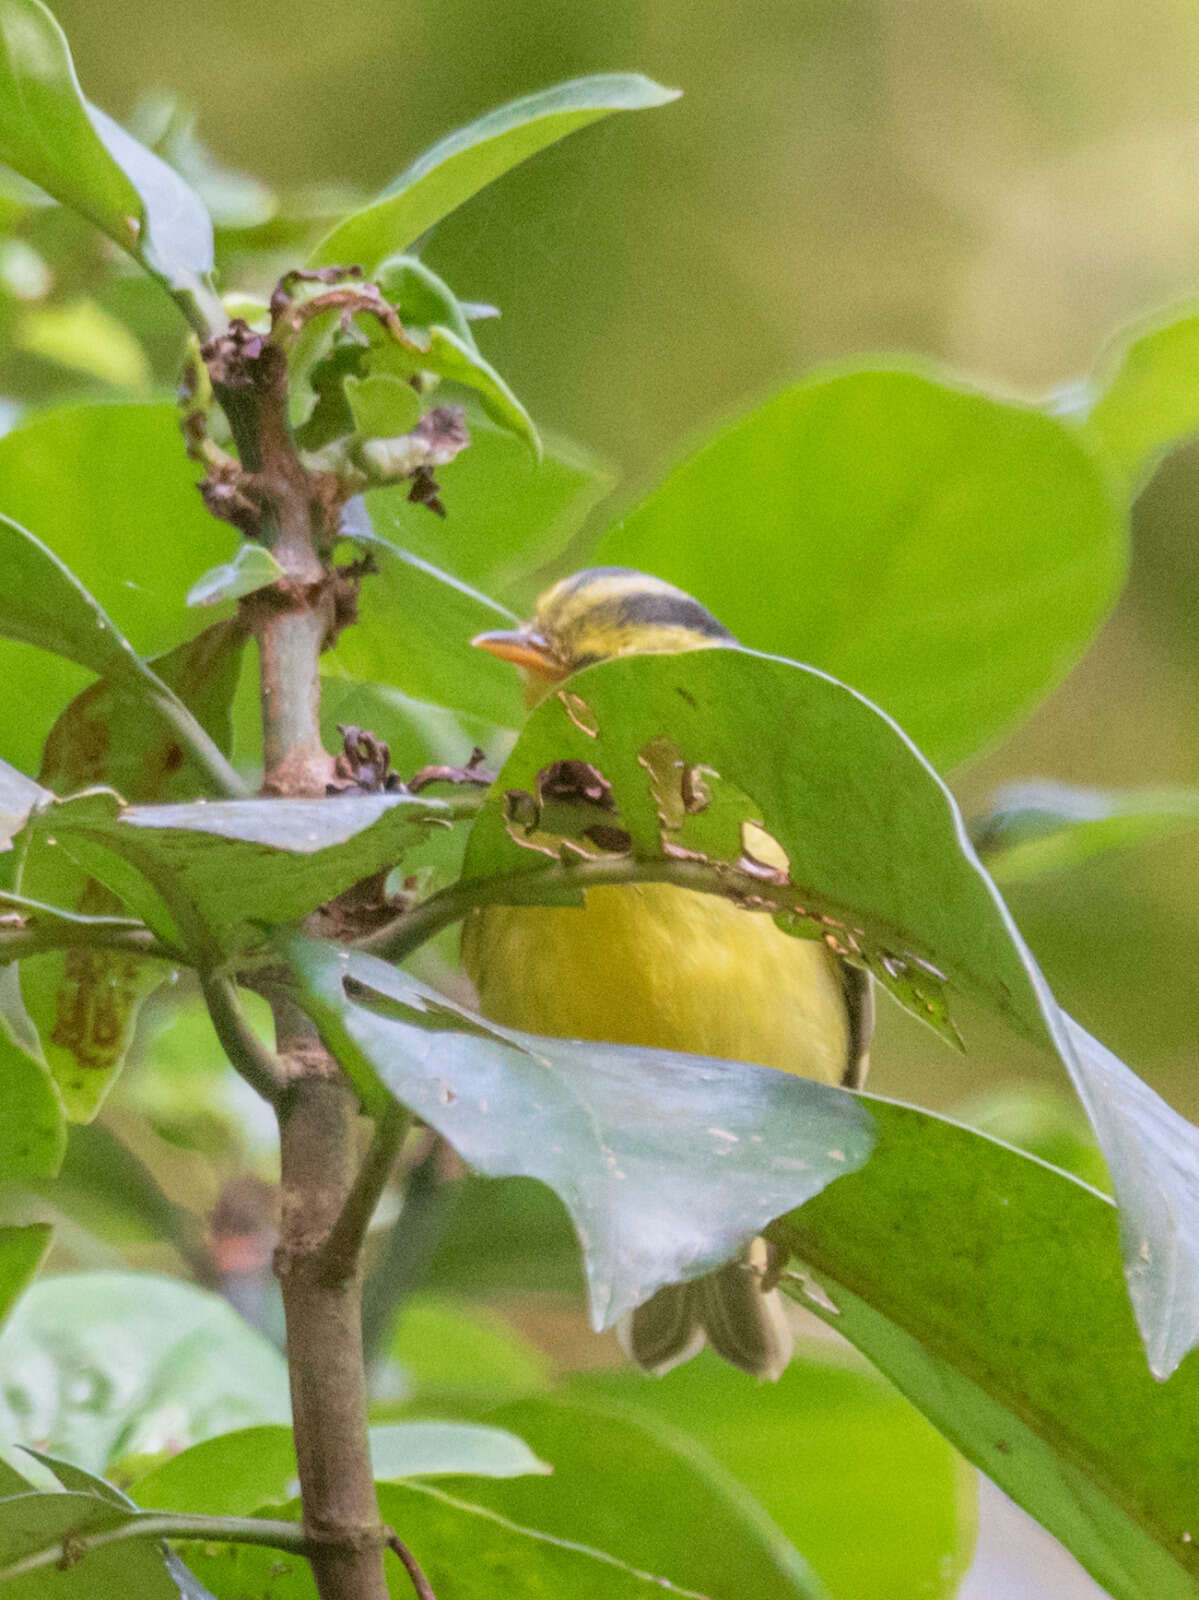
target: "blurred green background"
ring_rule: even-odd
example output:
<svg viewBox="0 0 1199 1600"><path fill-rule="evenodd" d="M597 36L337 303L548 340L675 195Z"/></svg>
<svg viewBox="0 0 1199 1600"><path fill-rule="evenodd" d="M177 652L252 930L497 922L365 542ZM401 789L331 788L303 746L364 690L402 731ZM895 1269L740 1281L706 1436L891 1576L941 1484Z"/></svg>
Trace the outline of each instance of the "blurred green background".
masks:
<svg viewBox="0 0 1199 1600"><path fill-rule="evenodd" d="M544 425L574 436L618 464L629 500L708 426L816 364L870 351L908 349L1002 388L1035 397L1086 372L1099 347L1130 318L1199 289L1199 13L1185 0L1076 0L1050 7L1011 0L768 0L753 8L716 0L618 0L592 7L537 0L407 6L376 0L340 7L304 0L161 7L144 0L61 0L57 8L89 95L120 116L146 85L164 84L201 108L200 133L222 159L285 189L320 181L372 190L439 134L504 99L588 70L639 69L686 91L683 101L653 116L609 120L519 168L440 226L424 255L463 295L501 305L504 318L482 330L486 351ZM1106 785L1194 783L1199 776L1196 501L1199 451L1171 460L1138 506L1132 585L1097 645L1065 686L1019 734L956 781L968 812L1005 778L1038 774ZM1011 892L1014 909L1064 1003L1189 1114L1199 1114L1193 1043L1199 1029L1194 953L1199 935L1199 836L1171 840ZM1013 1058L1011 1040L981 1033L969 1059L954 1057L889 1016L874 1079L880 1090L944 1106L1022 1073L1055 1075L1053 1064Z"/></svg>

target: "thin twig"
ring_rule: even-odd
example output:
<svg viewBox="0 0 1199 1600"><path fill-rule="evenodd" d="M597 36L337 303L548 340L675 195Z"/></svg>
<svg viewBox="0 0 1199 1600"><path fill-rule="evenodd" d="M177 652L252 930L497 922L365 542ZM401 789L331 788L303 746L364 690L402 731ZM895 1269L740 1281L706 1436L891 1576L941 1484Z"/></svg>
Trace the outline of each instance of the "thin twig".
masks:
<svg viewBox="0 0 1199 1600"><path fill-rule="evenodd" d="M376 1125L371 1144L336 1222L321 1247L323 1270L336 1279L348 1277L356 1271L364 1238L377 1205L393 1168L398 1150L411 1121L411 1112L393 1102L386 1109Z"/></svg>
<svg viewBox="0 0 1199 1600"><path fill-rule="evenodd" d="M437 1600L432 1587L412 1553L391 1528L385 1530L385 1546L396 1555L407 1572L418 1600Z"/></svg>
<svg viewBox="0 0 1199 1600"><path fill-rule="evenodd" d="M177 1513L146 1513L133 1513L117 1526L92 1532L70 1533L0 1569L0 1584L48 1566L66 1567L74 1564L92 1551L114 1543L136 1539L165 1539L250 1544L307 1554L307 1542L301 1526L296 1523L254 1518L215 1517Z"/></svg>
<svg viewBox="0 0 1199 1600"><path fill-rule="evenodd" d="M729 898L751 909L770 912L790 910L794 897L805 896L805 909L820 914L827 906L823 898L789 884L786 894L770 894L772 886L728 863L715 860L666 858L644 860L629 856L605 856L565 863L556 859L532 870L456 881L356 943L357 948L398 963L425 942L478 907L489 905L561 905L563 890L652 882L665 883Z"/></svg>
<svg viewBox="0 0 1199 1600"><path fill-rule="evenodd" d="M31 919L18 926L0 926L0 966L51 950L85 946L122 952L182 964L189 963L185 953L154 935L149 928L114 918L110 924L98 919L94 922L40 921Z"/></svg>
<svg viewBox="0 0 1199 1600"><path fill-rule="evenodd" d="M276 1106L286 1091L287 1079L282 1065L272 1052L261 1042L250 1027L237 1000L235 986L228 978L201 972L200 982L206 1004L217 1036L231 1064L259 1095Z"/></svg>

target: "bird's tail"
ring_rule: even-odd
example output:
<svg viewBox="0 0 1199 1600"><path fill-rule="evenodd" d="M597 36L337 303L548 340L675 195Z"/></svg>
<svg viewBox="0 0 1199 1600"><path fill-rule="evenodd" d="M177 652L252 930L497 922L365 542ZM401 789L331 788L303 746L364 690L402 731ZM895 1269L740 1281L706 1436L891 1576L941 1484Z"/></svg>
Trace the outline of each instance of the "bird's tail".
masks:
<svg viewBox="0 0 1199 1600"><path fill-rule="evenodd" d="M793 1338L779 1290L763 1286L769 1258L765 1241L757 1238L739 1259L716 1272L684 1284L666 1286L624 1320L619 1331L626 1352L646 1370L660 1376L698 1353L706 1341L725 1360L758 1379L778 1380L793 1352Z"/></svg>

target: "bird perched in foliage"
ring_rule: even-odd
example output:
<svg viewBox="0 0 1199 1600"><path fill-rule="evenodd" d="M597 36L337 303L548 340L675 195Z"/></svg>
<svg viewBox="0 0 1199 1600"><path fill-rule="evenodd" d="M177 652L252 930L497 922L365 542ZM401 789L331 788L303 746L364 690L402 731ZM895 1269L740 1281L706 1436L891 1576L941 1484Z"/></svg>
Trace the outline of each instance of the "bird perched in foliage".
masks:
<svg viewBox="0 0 1199 1600"><path fill-rule="evenodd" d="M783 933L769 916L743 911L724 898L666 884L591 887L582 907L490 907L475 911L463 931L463 958L485 1014L501 1024L534 1033L661 1048L760 1064L832 1084L861 1085L874 1013L868 978L820 943ZM472 642L524 670L531 705L574 672L617 656L734 646L734 637L697 600L662 580L626 568L587 569L556 584L539 599L533 620L519 629L485 633ZM629 1353L648 1371L663 1372L699 1351L706 1339L722 1357L755 1376L777 1378L791 1355L791 1339L778 1291L764 1282L769 1252L759 1239L739 1261L693 1282L663 1288L628 1319L621 1333Z"/></svg>

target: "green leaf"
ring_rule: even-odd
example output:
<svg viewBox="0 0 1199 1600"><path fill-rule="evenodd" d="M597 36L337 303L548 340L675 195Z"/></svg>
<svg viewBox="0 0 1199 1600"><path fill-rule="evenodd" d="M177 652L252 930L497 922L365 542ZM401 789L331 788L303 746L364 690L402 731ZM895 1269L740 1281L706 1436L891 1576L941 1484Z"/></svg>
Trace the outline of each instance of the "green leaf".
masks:
<svg viewBox="0 0 1199 1600"><path fill-rule="evenodd" d="M156 1463L130 1485L134 1497L141 1508L168 1510L186 1508L190 1513L213 1516L241 1516L291 1500L298 1492L298 1468L291 1428L276 1424L265 1424L228 1431L201 1441Z"/></svg>
<svg viewBox="0 0 1199 1600"><path fill-rule="evenodd" d="M548 1389L551 1382L547 1360L498 1314L478 1305L421 1292L405 1301L387 1347L388 1357L399 1366L399 1380L407 1394L409 1386L418 1401L471 1403L504 1401Z"/></svg>
<svg viewBox="0 0 1199 1600"><path fill-rule="evenodd" d="M54 1177L62 1161L66 1143L66 1132L61 1101L45 1067L6 1037L0 1037L0 1106L4 1107L0 1121L0 1172L5 1180L34 1180Z"/></svg>
<svg viewBox="0 0 1199 1600"><path fill-rule="evenodd" d="M1165 1384L1148 1373L1123 1285L1115 1208L1091 1189L1004 1146L913 1109L872 1101L880 1142L868 1165L778 1224L771 1235L814 1269L805 1303L863 1351L973 1461L1065 1544L1116 1600L1164 1600L1199 1593L1199 1555L1187 1536L1199 1523L1199 1490L1193 1469L1193 1443L1199 1410L1199 1363L1193 1358Z"/></svg>
<svg viewBox="0 0 1199 1600"><path fill-rule="evenodd" d="M368 526L353 525L351 538L373 557L379 571L364 580L359 624L342 632L330 657L335 671L355 680L391 684L411 697L461 711L503 727L517 727L523 718L519 681L508 665L471 648L470 641L477 633L515 624L514 614L446 572L376 536Z"/></svg>
<svg viewBox="0 0 1199 1600"><path fill-rule="evenodd" d="M512 1522L611 1551L638 1568L658 1572L683 1588L699 1590L712 1600L827 1600L828 1593L805 1559L744 1488L686 1432L612 1401L551 1398L521 1401L490 1415L535 1442L535 1448L553 1463L553 1478L471 1486L470 1500L498 1512ZM795 1452L795 1434L791 1433L789 1471L812 1445L804 1423L805 1451ZM901 1600L894 1567L888 1574L887 1600ZM751 1399L758 1389L734 1378L740 1396ZM862 1590L834 1590L866 1600Z"/></svg>
<svg viewBox="0 0 1199 1600"><path fill-rule="evenodd" d="M379 1507L385 1523L403 1531L403 1539L419 1560L434 1593L446 1600L492 1600L508 1594L557 1600L648 1600L679 1594L686 1600L708 1600L692 1590L681 1590L664 1577L636 1570L614 1554L509 1521L488 1508L428 1484L381 1485ZM189 1555L190 1563L201 1580L222 1600L251 1595L257 1600L317 1600L309 1565L300 1558L246 1545L213 1555L208 1549ZM412 1585L394 1557L388 1564L389 1591L395 1600L410 1600ZM272 1514L299 1518L298 1501Z"/></svg>
<svg viewBox="0 0 1199 1600"><path fill-rule="evenodd" d="M1008 785L994 795L987 813L971 824L971 835L992 876L1001 883L1021 882L1075 867L1095 857L1187 831L1199 825L1199 791L1182 789L1109 791L1048 781L1031 781Z"/></svg>
<svg viewBox="0 0 1199 1600"><path fill-rule="evenodd" d="M141 959L124 952L77 946L28 959L21 964L21 990L69 1117L83 1122L95 1115L121 1069L143 1001L169 974L162 962ZM97 785L110 785L132 801L211 793L211 783L182 749L173 729L146 711L142 691L102 681L75 699L55 724L47 741L40 776L56 793L69 794ZM154 664L160 679L183 701L220 750L230 749L230 714L246 633L238 618L211 627ZM20 872L22 892L85 916L110 915L123 911L123 899L99 882L58 844L51 818L65 815L59 806L27 835Z"/></svg>
<svg viewBox="0 0 1199 1600"><path fill-rule="evenodd" d="M953 1595L971 1561L977 1520L975 1474L932 1426L886 1382L847 1359L843 1346L805 1341L776 1385L753 1385L708 1352L651 1385L629 1371L575 1377L569 1392L587 1404L616 1406L647 1428L687 1436L692 1449L706 1453L802 1552L833 1594L860 1600L910 1600ZM528 1426L528 1435L541 1450L547 1447L536 1427ZM679 1514L684 1533L691 1523Z"/></svg>
<svg viewBox="0 0 1199 1600"><path fill-rule="evenodd" d="M186 640L196 624L183 605L190 574L228 560L235 543L233 533L206 513L196 489L197 470L180 449L177 412L170 404L72 406L37 415L0 439L0 507L11 518L34 530L122 633L146 656L157 656ZM8 691L0 711L0 748L17 766L36 772L45 738L55 718L89 680L85 672L63 660L36 655L24 646L0 641L0 674ZM50 605L46 626L57 623L57 607ZM20 603L6 581L5 593L14 608ZM27 570L31 555L22 551L22 570ZM95 619L90 631L102 638Z"/></svg>
<svg viewBox="0 0 1199 1600"><path fill-rule="evenodd" d="M35 1444L98 1474L129 1457L154 1456L238 1427L260 1422L286 1422L289 1413L286 1369L282 1356L218 1297L179 1280L139 1273L99 1272L46 1277L29 1290L0 1336L0 1436L9 1442Z"/></svg>
<svg viewBox="0 0 1199 1600"><path fill-rule="evenodd" d="M503 1479L546 1475L553 1469L537 1457L517 1433L500 1427L458 1422L412 1422L377 1425L371 1429L371 1460L376 1479L385 1480L455 1475Z"/></svg>
<svg viewBox="0 0 1199 1600"><path fill-rule="evenodd" d="M41 1551L58 1550L59 1558L28 1573L3 1582L6 1600L93 1600L127 1600L130 1595L147 1600L200 1600L203 1594L182 1566L155 1539L126 1539L88 1553L81 1562L68 1563L63 1556L72 1539L125 1526L138 1520L139 1512L94 1492L25 1493L0 1501L0 1569Z"/></svg>
<svg viewBox="0 0 1199 1600"><path fill-rule="evenodd" d="M205 573L188 592L185 603L190 606L210 605L239 598L275 583L284 572L268 549L258 544L244 544L231 562L223 564Z"/></svg>
<svg viewBox="0 0 1199 1600"><path fill-rule="evenodd" d="M681 846L728 868L743 856L742 819L760 821L790 859L790 879L773 887L756 880L753 894L791 926L830 933L917 1014L936 1022L946 1002L943 981L975 996L1027 1037L1056 1049L1096 1130L1120 1204L1126 1271L1152 1370L1165 1377L1199 1338L1199 1132L1059 1009L999 894L974 855L952 797L904 734L867 700L815 670L735 648L716 648L675 655L630 656L589 668L535 710L472 830L465 868L466 879L500 878L477 897L525 904L571 894L571 870L548 860L506 815L506 793L538 793L538 773L554 762L573 759L596 765L612 786L613 822L629 833L633 855L664 873ZM681 814L677 828L662 824L669 770L654 777L666 735L681 765L709 770L707 811Z"/></svg>
<svg viewBox="0 0 1199 1600"><path fill-rule="evenodd" d="M210 931L231 932L264 920L293 921L360 881L397 864L408 845L420 842L428 830L443 827L455 815L449 802L404 794L354 794L319 800L264 798L251 800L134 807L107 816L91 805L63 805L44 822L62 848L76 858L90 845L131 863L168 897L172 908L185 904ZM100 863L88 857L89 870L101 876Z"/></svg>
<svg viewBox="0 0 1199 1600"><path fill-rule="evenodd" d="M278 1425L242 1429L200 1442L154 1467L132 1486L137 1503L144 1508L180 1509L216 1516L247 1515L263 1507L288 1501L298 1492L298 1469L291 1429ZM542 1476L551 1471L518 1436L502 1428L462 1422L406 1422L374 1426L369 1433L374 1476L380 1481L461 1475L504 1480L527 1474Z"/></svg>
<svg viewBox="0 0 1199 1600"><path fill-rule="evenodd" d="M126 686L142 683L142 674L132 648L106 613L54 553L17 523L0 514L0 634L61 655Z"/></svg>
<svg viewBox="0 0 1199 1600"><path fill-rule="evenodd" d="M379 372L360 379L348 375L344 387L356 432L364 438L390 438L408 433L418 420L421 412L420 398L410 384L394 374Z"/></svg>
<svg viewBox="0 0 1199 1600"><path fill-rule="evenodd" d="M80 299L64 305L48 305L31 310L20 319L14 341L20 349L118 388L137 390L151 387L154 377L146 352L126 326L91 299Z"/></svg>
<svg viewBox="0 0 1199 1600"><path fill-rule="evenodd" d="M554 435L545 436L541 462L534 464L513 436L474 416L470 418L471 445L437 473L447 517L442 521L407 500L407 490L400 486L368 492L364 500L376 533L420 558L449 567L463 581L523 605L531 598L526 574L556 558L616 481L613 470L579 447ZM364 612L369 612L373 598L370 584L364 591Z"/></svg>
<svg viewBox="0 0 1199 1600"><path fill-rule="evenodd" d="M1199 388L1195 376L1199 359L1199 317L1193 307L1177 308L1166 322L1156 319L1121 336L1100 359L1089 389L1093 404L1081 423L1081 437L1111 474L1116 487L1127 500L1133 499L1171 448L1199 430Z"/></svg>
<svg viewBox="0 0 1199 1600"><path fill-rule="evenodd" d="M396 310L406 329L417 328L426 330L435 325L450 329L466 344L473 347L474 339L465 310L447 284L415 255L397 254L382 262L374 274L375 281L387 302Z"/></svg>
<svg viewBox="0 0 1199 1600"><path fill-rule="evenodd" d="M419 372L430 372L445 380L473 390L492 422L524 440L536 462L540 460L541 442L530 416L502 377L478 352L473 341L464 341L456 332L434 325L423 334L407 330L402 342L388 335L374 346L372 366L392 370L403 378Z"/></svg>
<svg viewBox="0 0 1199 1600"><path fill-rule="evenodd" d="M0 1324L5 1320L19 1297L33 1278L49 1246L51 1231L48 1226L36 1224L29 1226L0 1228Z"/></svg>
<svg viewBox="0 0 1199 1600"><path fill-rule="evenodd" d="M1124 534L1095 465L1066 426L1039 413L897 369L816 375L793 386L717 434L598 542L596 560L646 569L697 596L748 646L805 661L856 687L893 715L940 769L959 762L995 741L1061 679L1086 646L1120 591L1126 560Z"/></svg>
<svg viewBox="0 0 1199 1600"><path fill-rule="evenodd" d="M616 111L656 107L677 98L677 92L667 90L636 74L606 74L575 80L511 102L441 140L405 169L370 205L342 220L315 248L308 264L361 264L369 274L387 256L406 249L439 220L511 168L570 133Z"/></svg>
<svg viewBox="0 0 1199 1600"><path fill-rule="evenodd" d="M2 0L0 7L0 158L60 201L83 214L170 288L205 298L210 311L217 302L206 281L213 264L211 223L202 204L185 180L105 114L83 100L65 36L48 10L37 0Z"/></svg>
<svg viewBox="0 0 1199 1600"><path fill-rule="evenodd" d="M846 1092L748 1064L735 1075L710 1058L536 1037L492 1025L381 961L279 929L275 940L301 983L299 999L370 1107L392 1096L441 1133L472 1167L489 1176L532 1175L556 1190L570 1211L582 1244L595 1326L608 1326L664 1284L700 1275L730 1260L779 1208L783 1195L811 1195L866 1157L872 1140L868 1120Z"/></svg>

